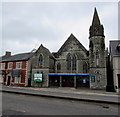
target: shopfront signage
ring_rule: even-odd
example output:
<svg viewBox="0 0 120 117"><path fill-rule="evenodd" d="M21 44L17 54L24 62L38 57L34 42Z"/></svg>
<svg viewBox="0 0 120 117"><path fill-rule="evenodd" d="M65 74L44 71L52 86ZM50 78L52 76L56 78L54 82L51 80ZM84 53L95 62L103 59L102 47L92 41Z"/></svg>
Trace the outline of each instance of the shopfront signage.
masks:
<svg viewBox="0 0 120 117"><path fill-rule="evenodd" d="M13 77L20 77L20 70L12 70L11 75Z"/></svg>
<svg viewBox="0 0 120 117"><path fill-rule="evenodd" d="M91 76L91 82L95 82L95 76Z"/></svg>
<svg viewBox="0 0 120 117"><path fill-rule="evenodd" d="M34 74L34 81L37 82L42 82L42 74Z"/></svg>

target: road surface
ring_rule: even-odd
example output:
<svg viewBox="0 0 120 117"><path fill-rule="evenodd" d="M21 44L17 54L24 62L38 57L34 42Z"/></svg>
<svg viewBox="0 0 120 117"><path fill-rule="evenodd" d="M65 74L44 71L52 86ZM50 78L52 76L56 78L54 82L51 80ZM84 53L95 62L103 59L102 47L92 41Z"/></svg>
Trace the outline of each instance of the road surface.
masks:
<svg viewBox="0 0 120 117"><path fill-rule="evenodd" d="M39 97L33 96L21 95L8 93L4 93L2 94L3 106L2 104L3 110L2 109L3 115L118 115L118 107L117 105L103 104L91 103L87 102L83 102L68 100L64 100L52 98Z"/></svg>

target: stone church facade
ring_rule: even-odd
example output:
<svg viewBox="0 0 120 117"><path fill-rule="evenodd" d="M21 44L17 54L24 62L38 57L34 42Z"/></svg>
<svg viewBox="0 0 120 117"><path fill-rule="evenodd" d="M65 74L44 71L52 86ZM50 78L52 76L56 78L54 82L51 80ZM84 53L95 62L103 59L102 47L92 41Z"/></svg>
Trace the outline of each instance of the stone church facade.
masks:
<svg viewBox="0 0 120 117"><path fill-rule="evenodd" d="M90 27L89 32L89 51L84 47L76 37L72 34L71 34L65 42L58 51L59 52L52 53L45 47L41 44L37 51L34 54L29 61L30 65L30 67L28 71L29 75L29 79L28 82L30 82L30 85L36 87L69 87L82 88L101 89L105 89L107 84L106 66L106 62L107 56L105 48L105 42L104 29L103 25L101 25L96 8L95 9L92 24Z"/></svg>

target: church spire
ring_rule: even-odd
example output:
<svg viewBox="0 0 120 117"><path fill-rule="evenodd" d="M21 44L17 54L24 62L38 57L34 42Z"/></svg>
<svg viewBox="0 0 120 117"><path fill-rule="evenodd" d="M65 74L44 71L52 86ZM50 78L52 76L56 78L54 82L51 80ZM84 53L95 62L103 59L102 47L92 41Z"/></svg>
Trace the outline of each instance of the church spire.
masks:
<svg viewBox="0 0 120 117"><path fill-rule="evenodd" d="M100 22L98 14L96 9L95 7L94 14L92 24L92 26L99 25L100 25Z"/></svg>
<svg viewBox="0 0 120 117"><path fill-rule="evenodd" d="M89 30L90 34L89 38L95 36L103 36L104 38L104 30L103 25L101 25L98 14L96 8L94 10L93 20L92 21L92 25L91 25Z"/></svg>

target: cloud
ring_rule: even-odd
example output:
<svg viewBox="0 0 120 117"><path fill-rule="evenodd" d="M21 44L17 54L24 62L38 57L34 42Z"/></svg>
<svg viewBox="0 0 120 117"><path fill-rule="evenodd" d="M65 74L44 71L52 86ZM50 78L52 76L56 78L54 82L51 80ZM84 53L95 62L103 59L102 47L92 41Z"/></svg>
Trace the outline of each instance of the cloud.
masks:
<svg viewBox="0 0 120 117"><path fill-rule="evenodd" d="M38 47L41 43L51 51L57 51L60 47L64 43L71 33L73 33L78 40L88 49L89 43L89 28L92 22L94 8L95 6L97 7L99 16L102 23L105 28L105 31L107 39L110 38L116 38L116 34L117 30L115 29L117 25L116 20L117 15L116 10L116 4L110 3L78 3L76 2L72 3L66 2L54 3L56 2L47 3L41 2L43 3L29 3L25 2L27 3L3 3L3 9L2 13L3 24L2 28L3 34L3 54L5 50L9 50L13 52L14 54L22 52L30 51L34 48L38 48ZM108 43L108 41L105 42ZM14 50L13 48L14 45Z"/></svg>

